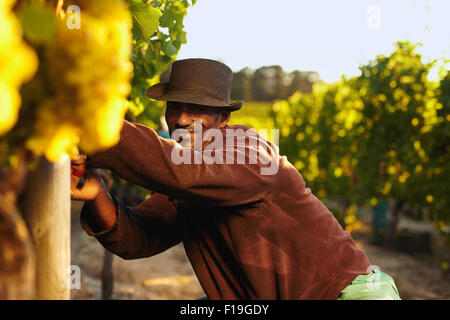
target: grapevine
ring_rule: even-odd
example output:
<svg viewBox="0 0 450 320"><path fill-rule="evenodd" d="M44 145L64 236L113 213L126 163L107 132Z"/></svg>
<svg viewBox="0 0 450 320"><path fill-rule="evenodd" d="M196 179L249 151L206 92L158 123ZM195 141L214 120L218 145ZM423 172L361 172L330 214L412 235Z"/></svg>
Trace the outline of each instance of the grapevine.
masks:
<svg viewBox="0 0 450 320"><path fill-rule="evenodd" d="M5 0L0 3L0 115L0 136L8 132L17 122L21 100L19 90L21 85L32 77L36 70L38 63L36 55L32 49L22 41L22 29L19 21L11 10L15 0Z"/></svg>
<svg viewBox="0 0 450 320"><path fill-rule="evenodd" d="M449 147L448 142L450 118L448 114L448 73L441 71L441 82L429 81L427 77L430 69L435 62L423 63L413 44L406 42L398 42L394 51L388 56L380 55L366 65L361 65L361 75L348 79L344 78L334 83L315 83L312 94L296 93L286 100L277 101L272 107L276 125L281 129L280 149L297 168L313 191L321 198L342 199L345 204L346 224L354 222L354 207L355 203L376 206L379 199L393 199L409 203L414 213L421 219L424 212L428 212L428 218L433 220L441 227L450 220L448 213L448 197L445 193L449 173L448 154Z"/></svg>
<svg viewBox="0 0 450 320"><path fill-rule="evenodd" d="M129 83L133 68L129 57L131 52L131 18L125 3L119 0L102 1L95 0L84 3L82 26L78 29L67 28L65 19L57 19L55 38L45 49L42 57L47 68L41 71L41 81L46 82L46 89L49 93L37 107L33 134L27 141L26 146L37 154L45 154L50 161L58 159L63 153L76 154L78 144L85 152L92 152L110 147L118 141L122 120L126 111L127 97L131 88Z"/></svg>

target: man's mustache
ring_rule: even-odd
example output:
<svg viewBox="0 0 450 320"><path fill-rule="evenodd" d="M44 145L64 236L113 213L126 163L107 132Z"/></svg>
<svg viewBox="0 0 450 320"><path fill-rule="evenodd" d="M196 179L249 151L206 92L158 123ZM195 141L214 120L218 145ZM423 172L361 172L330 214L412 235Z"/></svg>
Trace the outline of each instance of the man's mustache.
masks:
<svg viewBox="0 0 450 320"><path fill-rule="evenodd" d="M173 129L171 136L175 130L185 130L191 135L195 135L194 124L191 125L187 126L182 126L176 125L174 131ZM201 125L201 129L199 133L200 133L202 136L205 130L205 127L202 122ZM179 143L181 143L183 140L183 136L180 136L175 140Z"/></svg>

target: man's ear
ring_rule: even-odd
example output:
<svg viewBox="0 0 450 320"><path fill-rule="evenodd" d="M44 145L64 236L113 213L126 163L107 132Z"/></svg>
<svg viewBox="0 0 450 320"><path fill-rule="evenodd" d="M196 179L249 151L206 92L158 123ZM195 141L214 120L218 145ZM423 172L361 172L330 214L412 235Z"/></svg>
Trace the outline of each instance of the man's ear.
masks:
<svg viewBox="0 0 450 320"><path fill-rule="evenodd" d="M230 119L230 111L225 109L223 110L219 110L219 123L220 121L219 127L222 128L226 126Z"/></svg>

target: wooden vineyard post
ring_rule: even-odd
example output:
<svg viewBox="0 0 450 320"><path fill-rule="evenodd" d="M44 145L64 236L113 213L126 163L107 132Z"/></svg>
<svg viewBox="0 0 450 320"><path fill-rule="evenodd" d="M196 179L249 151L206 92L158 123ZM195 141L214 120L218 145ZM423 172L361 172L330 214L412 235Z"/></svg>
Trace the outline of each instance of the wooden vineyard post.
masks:
<svg viewBox="0 0 450 320"><path fill-rule="evenodd" d="M70 273L70 237L71 233L70 224L70 158L66 155L59 160L53 163L42 158L37 168L29 173L24 199L24 216L34 244L36 259L36 299L45 300L63 300L70 299L70 289L69 285Z"/></svg>
<svg viewBox="0 0 450 320"><path fill-rule="evenodd" d="M23 191L25 185L27 173L27 158L26 154L23 150L19 152L17 166L14 168L0 170L0 300L9 299L13 300L20 299L34 299L35 275L35 267L34 250L29 232L17 208L17 198Z"/></svg>

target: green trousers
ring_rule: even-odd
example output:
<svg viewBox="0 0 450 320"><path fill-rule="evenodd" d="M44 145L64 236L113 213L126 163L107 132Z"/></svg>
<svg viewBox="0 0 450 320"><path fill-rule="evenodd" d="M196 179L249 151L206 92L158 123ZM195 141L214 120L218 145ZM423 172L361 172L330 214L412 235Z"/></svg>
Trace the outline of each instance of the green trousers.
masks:
<svg viewBox="0 0 450 320"><path fill-rule="evenodd" d="M340 295L337 300L401 300L396 286L393 279L387 274L379 270L375 270L367 275L358 275L345 289L341 291ZM208 300L207 296L196 299L199 300Z"/></svg>
<svg viewBox="0 0 450 320"><path fill-rule="evenodd" d="M396 286L393 279L387 274L379 270L375 270L367 275L359 275L343 290L342 290L338 300L401 300Z"/></svg>

